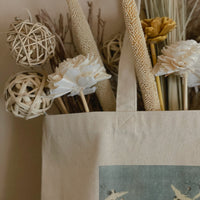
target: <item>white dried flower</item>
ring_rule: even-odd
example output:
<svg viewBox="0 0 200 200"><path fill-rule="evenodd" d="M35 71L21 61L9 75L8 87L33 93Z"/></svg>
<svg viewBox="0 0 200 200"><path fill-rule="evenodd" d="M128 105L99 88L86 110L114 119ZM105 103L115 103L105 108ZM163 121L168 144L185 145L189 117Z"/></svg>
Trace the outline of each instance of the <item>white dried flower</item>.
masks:
<svg viewBox="0 0 200 200"><path fill-rule="evenodd" d="M103 66L99 63L98 59L94 56L89 55L87 56L80 55L76 57L71 59L67 59L67 60L61 63L60 63L58 68L56 68L55 73L52 74L48 76L49 82L49 86L51 94L56 98L62 96L66 94L70 94L67 96L74 96L79 94L82 89L84 94L85 95L90 94L95 92L97 88L93 86L98 82L111 78L111 75L108 75L105 70Z"/></svg>
<svg viewBox="0 0 200 200"><path fill-rule="evenodd" d="M169 46L163 48L162 53L163 55L159 56L157 64L155 66L153 71L156 76L160 76L165 75L174 74L174 73L178 75L183 76L183 74L187 72L188 74L188 87L194 87L200 85L200 44L193 40L189 40L185 41L180 41L173 44Z"/></svg>

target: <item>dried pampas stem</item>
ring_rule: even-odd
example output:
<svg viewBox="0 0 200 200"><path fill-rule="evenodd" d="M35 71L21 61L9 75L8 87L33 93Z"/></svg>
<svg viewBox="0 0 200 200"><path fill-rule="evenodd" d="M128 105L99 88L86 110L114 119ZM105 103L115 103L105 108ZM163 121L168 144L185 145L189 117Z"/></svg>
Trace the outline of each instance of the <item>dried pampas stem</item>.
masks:
<svg viewBox="0 0 200 200"><path fill-rule="evenodd" d="M88 23L86 18L79 4L78 0L66 0L68 5L72 24L72 31L74 35L74 41L76 46L79 53L85 55L90 54L94 54L99 60L102 63L95 41ZM101 106L102 106L104 111L114 111L116 108L116 103L114 95L111 86L109 79L101 82L100 81L97 85L97 89L96 93L100 102Z"/></svg>
<svg viewBox="0 0 200 200"><path fill-rule="evenodd" d="M149 57L143 32L137 9L136 4L134 0L122 0L122 4L126 26L129 34L129 38L132 46L133 51L133 55L135 62L136 73L138 78L138 80L141 90L145 106L146 111L155 110L160 110L160 105L154 76L152 72L152 67L150 57Z"/></svg>

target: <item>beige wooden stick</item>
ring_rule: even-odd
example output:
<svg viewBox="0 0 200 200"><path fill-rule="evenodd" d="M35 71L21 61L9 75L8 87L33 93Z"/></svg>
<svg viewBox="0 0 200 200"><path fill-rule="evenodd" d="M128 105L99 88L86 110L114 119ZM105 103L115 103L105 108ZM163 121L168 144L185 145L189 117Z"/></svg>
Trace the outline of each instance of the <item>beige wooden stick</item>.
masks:
<svg viewBox="0 0 200 200"><path fill-rule="evenodd" d="M184 98L183 96L184 104L184 110L188 110L188 83L187 85L188 80L188 76L187 72L186 72L183 77L183 89L184 93L183 91Z"/></svg>
<svg viewBox="0 0 200 200"><path fill-rule="evenodd" d="M64 113L67 114L69 113L65 105L64 104L64 103L61 97L57 98L57 99Z"/></svg>
<svg viewBox="0 0 200 200"><path fill-rule="evenodd" d="M84 107L86 112L89 112L89 108L86 100L83 92L83 88L80 92L80 94Z"/></svg>
<svg viewBox="0 0 200 200"><path fill-rule="evenodd" d="M156 76L156 81L158 93L159 98L160 102L161 110L164 111L165 109L164 105L162 92L161 88L160 77L158 76ZM157 61L157 59L155 47L155 43L151 42L150 45L152 57L153 63L153 65L154 67Z"/></svg>

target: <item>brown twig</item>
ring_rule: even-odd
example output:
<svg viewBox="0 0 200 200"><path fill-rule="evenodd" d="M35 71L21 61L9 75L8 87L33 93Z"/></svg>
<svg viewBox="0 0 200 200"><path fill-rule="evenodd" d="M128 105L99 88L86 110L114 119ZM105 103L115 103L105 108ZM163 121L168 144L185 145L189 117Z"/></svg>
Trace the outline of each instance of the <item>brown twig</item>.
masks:
<svg viewBox="0 0 200 200"><path fill-rule="evenodd" d="M100 46L103 44L104 36L104 32L106 23L101 17L101 9L99 9L98 16L97 15L98 20L97 31L97 45Z"/></svg>
<svg viewBox="0 0 200 200"><path fill-rule="evenodd" d="M75 44L73 35L72 30L72 26L71 19L69 15L68 13L67 16L67 21L69 29L70 41L69 45L70 43L70 47L71 47L75 50L72 52L71 53L70 57L73 57L72 53L77 54L77 50Z"/></svg>
<svg viewBox="0 0 200 200"><path fill-rule="evenodd" d="M88 14L89 12L88 17L88 22L91 28L92 28L93 24L93 16L92 18L93 10L93 2L89 2L88 0L87 4L88 2L88 9L89 7Z"/></svg>

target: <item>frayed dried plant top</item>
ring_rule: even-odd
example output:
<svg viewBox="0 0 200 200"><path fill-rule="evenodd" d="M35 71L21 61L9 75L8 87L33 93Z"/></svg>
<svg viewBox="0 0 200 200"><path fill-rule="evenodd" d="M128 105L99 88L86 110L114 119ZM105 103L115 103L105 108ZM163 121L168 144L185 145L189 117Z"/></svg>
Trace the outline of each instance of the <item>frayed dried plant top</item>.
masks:
<svg viewBox="0 0 200 200"><path fill-rule="evenodd" d="M167 37L168 33L172 31L176 26L176 22L173 20L167 17L161 17L163 18L157 17L153 19L145 19L141 21L142 27L145 35L145 39L149 42L158 42L163 41L168 38Z"/></svg>
<svg viewBox="0 0 200 200"><path fill-rule="evenodd" d="M16 63L23 66L29 67L41 65L45 63L48 59L54 55L55 51L56 44L55 37L49 30L48 28L40 23L34 23L29 20L26 20L16 19L15 22L10 25L10 29L7 35L7 41L10 47L13 56L16 60Z"/></svg>

